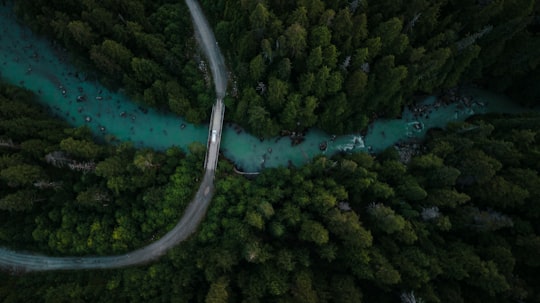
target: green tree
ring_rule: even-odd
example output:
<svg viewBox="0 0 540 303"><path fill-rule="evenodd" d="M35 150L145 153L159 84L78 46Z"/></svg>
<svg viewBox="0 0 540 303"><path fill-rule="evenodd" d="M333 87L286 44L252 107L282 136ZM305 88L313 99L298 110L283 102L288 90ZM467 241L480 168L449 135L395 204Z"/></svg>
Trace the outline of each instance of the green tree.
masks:
<svg viewBox="0 0 540 303"><path fill-rule="evenodd" d="M323 64L332 69L336 68L339 54L339 52L336 46L332 44L329 45L323 48Z"/></svg>
<svg viewBox="0 0 540 303"><path fill-rule="evenodd" d="M364 71L360 70L356 70L351 74L347 80L346 84L346 88L348 95L354 100L361 100L361 97L366 93L365 89L367 85L368 79L368 75Z"/></svg>
<svg viewBox="0 0 540 303"><path fill-rule="evenodd" d="M246 217L245 219L248 225L255 227L255 228L260 230L264 228L264 221L263 217L258 213L253 211L249 211L246 213Z"/></svg>
<svg viewBox="0 0 540 303"><path fill-rule="evenodd" d="M76 199L78 203L85 206L89 206L102 207L107 204L107 202L111 201L111 198L106 190L104 190L96 186L97 187L92 187L86 190L79 193Z"/></svg>
<svg viewBox="0 0 540 303"><path fill-rule="evenodd" d="M254 131L255 134L259 135L263 135L269 133L269 123L270 125L269 116L270 115L264 107L260 106L252 106L248 111L248 122L250 126Z"/></svg>
<svg viewBox="0 0 540 303"><path fill-rule="evenodd" d="M263 74L264 75L266 67L263 57L259 54L251 60L250 65L250 74L252 79L254 80L258 80L262 79Z"/></svg>
<svg viewBox="0 0 540 303"><path fill-rule="evenodd" d="M257 94L254 88L246 88L243 92L238 105L237 106L235 114L235 118L239 121L244 121L248 122L249 119L248 112L254 106L261 106L263 102L261 96Z"/></svg>
<svg viewBox="0 0 540 303"><path fill-rule="evenodd" d="M268 21L269 21L270 15L269 11L268 10L265 5L261 2L259 2L249 17L251 24L251 28L255 30L261 30L265 28Z"/></svg>
<svg viewBox="0 0 540 303"><path fill-rule="evenodd" d="M315 77L314 73L310 72L305 74L300 75L300 81L299 85L300 91L304 96L310 95L309 94L314 91L315 81Z"/></svg>
<svg viewBox="0 0 540 303"><path fill-rule="evenodd" d="M402 23L401 19L394 17L385 22L380 23L375 29L372 34L373 37L381 37L382 48L381 50L383 55L391 54L395 56L403 53L408 45L408 38L405 34L401 34L402 30Z"/></svg>
<svg viewBox="0 0 540 303"><path fill-rule="evenodd" d="M102 161L97 164L95 172L98 176L103 176L101 177L109 178L121 175L125 172L128 164L127 159L124 159L119 156L112 156L114 157L109 157Z"/></svg>
<svg viewBox="0 0 540 303"><path fill-rule="evenodd" d="M296 129L299 119L299 115L301 110L301 96L298 94L292 94L288 96L287 101L283 110L280 116L280 123L284 128L289 130Z"/></svg>
<svg viewBox="0 0 540 303"><path fill-rule="evenodd" d="M329 28L328 27L324 25L320 25L315 27L310 30L309 35L309 41L310 46L314 49L318 47L322 48L330 45L331 41L332 35Z"/></svg>
<svg viewBox="0 0 540 303"><path fill-rule="evenodd" d="M309 23L308 16L307 17L308 12L305 6L300 5L293 11L289 19L289 23L291 24L295 24L296 23L300 25L305 28L309 27Z"/></svg>
<svg viewBox="0 0 540 303"><path fill-rule="evenodd" d="M322 48L319 46L311 50L310 54L309 54L306 62L309 71L315 71L321 65L323 61L322 52Z"/></svg>
<svg viewBox="0 0 540 303"><path fill-rule="evenodd" d="M37 158L41 158L43 157L45 153L45 149L48 147L48 143L46 141L38 139L32 139L22 142L21 141L20 147L22 151L31 155Z"/></svg>
<svg viewBox="0 0 540 303"><path fill-rule="evenodd" d="M27 164L20 164L6 167L0 171L0 179L4 180L10 187L14 187L30 185L44 177L44 173L42 168L38 166Z"/></svg>
<svg viewBox="0 0 540 303"><path fill-rule="evenodd" d="M287 83L283 81L276 78L271 77L269 80L268 91L267 90L268 98L268 108L274 112L278 112L281 111L286 100L289 89Z"/></svg>
<svg viewBox="0 0 540 303"><path fill-rule="evenodd" d="M380 203L369 206L368 212L373 218L377 227L384 232L388 234L392 234L400 231L404 229L406 221L391 208Z"/></svg>
<svg viewBox="0 0 540 303"><path fill-rule="evenodd" d="M312 96L309 96L304 99L303 106L303 107L300 111L299 118L300 116L300 122L303 127L310 127L314 125L317 121L317 116L315 112L318 106L318 99Z"/></svg>
<svg viewBox="0 0 540 303"><path fill-rule="evenodd" d="M317 292L313 289L312 274L306 271L302 271L297 273L294 279L294 283L291 290L294 298L299 302L317 302L319 301Z"/></svg>
<svg viewBox="0 0 540 303"><path fill-rule="evenodd" d="M319 223L315 221L307 220L302 223L299 235L299 238L304 241L313 242L316 244L321 245L327 243L329 240L329 236L328 232L324 227L324 226Z"/></svg>
<svg viewBox="0 0 540 303"><path fill-rule="evenodd" d="M146 85L149 85L153 83L155 79L161 78L162 74L161 69L158 64L151 60L147 59L134 57L131 61L131 67L133 71L136 80Z"/></svg>
<svg viewBox="0 0 540 303"><path fill-rule="evenodd" d="M369 109L378 112L382 112L389 116L396 116L401 111L402 93L402 81L407 77L407 69L403 66L394 66L394 56L390 55L380 59L375 66L374 75L369 78L368 84L369 94L367 99L370 100ZM376 79L383 79L384 77L385 81L379 81Z"/></svg>
<svg viewBox="0 0 540 303"><path fill-rule="evenodd" d="M283 58L278 64L276 70L276 76L280 79L286 81L289 79L291 72L292 68L292 64L289 58Z"/></svg>
<svg viewBox="0 0 540 303"><path fill-rule="evenodd" d="M36 191L31 189L24 189L18 191L14 193L8 194L4 196L0 199L0 209L10 211L26 211L31 209L34 204L39 201L44 200L39 198Z"/></svg>
<svg viewBox="0 0 540 303"><path fill-rule="evenodd" d="M331 290L333 299L337 302L362 302L362 292L358 286L355 280L352 276L346 275L339 275L331 277Z"/></svg>
<svg viewBox="0 0 540 303"><path fill-rule="evenodd" d="M305 28L298 23L294 23L286 29L285 34L287 46L289 50L292 57L297 58L303 55L304 51L307 46L307 32Z"/></svg>
<svg viewBox="0 0 540 303"><path fill-rule="evenodd" d="M101 45L101 52L108 57L115 63L119 65L126 70L130 67L130 65L133 55L131 51L123 45L113 40L105 39Z"/></svg>
<svg viewBox="0 0 540 303"><path fill-rule="evenodd" d="M319 19L319 24L329 26L331 25L336 13L335 14L335 10L331 9L328 9L324 11Z"/></svg>
<svg viewBox="0 0 540 303"><path fill-rule="evenodd" d="M475 189L471 194L474 197L492 207L503 208L516 208L524 204L526 199L529 197L529 193L527 189L521 187L508 181L504 178L500 176L494 176L493 178Z"/></svg>
<svg viewBox="0 0 540 303"><path fill-rule="evenodd" d="M327 89L327 83L328 79L330 76L330 70L327 66L323 66L323 67L319 69L315 75L315 86L313 89L315 97L320 98L322 98L326 96L328 92Z"/></svg>
<svg viewBox="0 0 540 303"><path fill-rule="evenodd" d="M88 47L93 44L96 37L95 33L93 33L92 27L88 23L78 20L76 21L72 21L67 24L67 28L75 41L80 45L84 47Z"/></svg>
<svg viewBox="0 0 540 303"><path fill-rule="evenodd" d="M169 81L166 85L167 94L166 99L168 100L168 104L172 112L181 115L185 115L191 106L182 89L176 81Z"/></svg>
<svg viewBox="0 0 540 303"><path fill-rule="evenodd" d="M422 58L418 65L413 65L410 77L416 81L413 85L422 91L430 93L435 89L441 86L446 79L447 74L442 71L443 66L450 61L452 54L451 50L448 48L440 48L422 56Z"/></svg>
<svg viewBox="0 0 540 303"><path fill-rule="evenodd" d="M449 208L454 208L467 202L471 199L467 194L458 192L456 190L446 189L429 189L428 194L426 201L429 205L451 207Z"/></svg>
<svg viewBox="0 0 540 303"><path fill-rule="evenodd" d="M306 8L308 16L310 20L314 20L320 16L321 15L325 8L325 3L321 0L299 0L298 2L298 6L301 6Z"/></svg>
<svg viewBox="0 0 540 303"><path fill-rule="evenodd" d="M327 90L329 94L334 94L340 92L342 88L343 81L343 77L341 73L336 71L332 72L327 80Z"/></svg>
<svg viewBox="0 0 540 303"><path fill-rule="evenodd" d="M94 45L90 50L90 59L93 61L97 68L113 79L118 80L122 79L123 75L123 71L121 66L116 62L112 59L103 53L102 48Z"/></svg>
<svg viewBox="0 0 540 303"><path fill-rule="evenodd" d="M463 156L463 158L456 167L462 173L458 179L457 182L461 184L468 185L475 183L482 184L490 180L502 166L500 162L486 154L480 150L474 149L466 152Z"/></svg>
<svg viewBox="0 0 540 303"><path fill-rule="evenodd" d="M229 296L227 288L228 288L229 282L229 281L226 276L222 276L212 283L208 292L205 299L205 303L222 303L229 302L228 300Z"/></svg>
<svg viewBox="0 0 540 303"><path fill-rule="evenodd" d="M95 160L102 152L102 148L98 145L92 142L84 140L77 140L70 137L61 141L60 144L61 149L76 157L78 157L91 160Z"/></svg>
<svg viewBox="0 0 540 303"><path fill-rule="evenodd" d="M450 187L454 186L457 180L461 173L458 169L452 167L445 166L437 168L427 172L426 177L426 183L428 186L441 188L444 187Z"/></svg>
<svg viewBox="0 0 540 303"><path fill-rule="evenodd" d="M374 250L371 256L372 260L371 265L375 267L374 274L374 282L380 285L393 285L398 283L401 281L401 277L400 273L396 270L384 255L382 255L380 251Z"/></svg>
<svg viewBox="0 0 540 303"><path fill-rule="evenodd" d="M368 20L367 16L364 12L363 14L355 14L353 18L353 28L355 29L353 33L353 45L354 47L358 47L362 42L362 41L366 39L368 35Z"/></svg>
<svg viewBox="0 0 540 303"><path fill-rule="evenodd" d="M101 7L88 7L88 10L83 11L81 15L83 20L91 24L94 29L96 29L99 34L107 33L113 26L115 22L113 15L110 11L105 9Z"/></svg>
<svg viewBox="0 0 540 303"><path fill-rule="evenodd" d="M334 208L325 213L325 218L327 221L328 228L332 233L336 235L348 246L355 249L371 247L373 238L370 232L365 229L362 225L357 214L353 212L341 212Z"/></svg>
<svg viewBox="0 0 540 303"><path fill-rule="evenodd" d="M344 8L339 10L336 15L332 23L332 30L333 28L332 35L334 40L341 45L345 45L345 49L347 52L347 46L351 47L350 46L348 39L351 39L350 33L354 32L353 31L353 23L351 13L348 8Z"/></svg>
<svg viewBox="0 0 540 303"><path fill-rule="evenodd" d="M133 164L142 171L153 170L157 169L160 165L156 160L155 153L149 150L145 150L147 151L138 152L135 156L133 160Z"/></svg>
<svg viewBox="0 0 540 303"><path fill-rule="evenodd" d="M376 37L374 38L370 38L366 40L366 44L368 52L368 59L370 60L374 59L380 54L382 47L382 41L380 37Z"/></svg>
<svg viewBox="0 0 540 303"><path fill-rule="evenodd" d="M422 200L426 198L428 194L427 193L414 179L408 178L404 183L398 187L398 192L402 194L407 200L412 201L417 201Z"/></svg>

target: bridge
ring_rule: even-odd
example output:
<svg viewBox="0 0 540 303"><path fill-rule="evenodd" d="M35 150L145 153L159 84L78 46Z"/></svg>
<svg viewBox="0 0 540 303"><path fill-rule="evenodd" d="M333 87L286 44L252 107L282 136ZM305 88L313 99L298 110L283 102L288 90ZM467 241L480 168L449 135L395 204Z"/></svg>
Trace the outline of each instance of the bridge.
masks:
<svg viewBox="0 0 540 303"><path fill-rule="evenodd" d="M207 151L206 153L204 167L206 171L215 171L218 161L220 144L222 132L222 128L223 122L224 117L225 107L221 98L217 98L216 102L213 106L210 120L208 130Z"/></svg>

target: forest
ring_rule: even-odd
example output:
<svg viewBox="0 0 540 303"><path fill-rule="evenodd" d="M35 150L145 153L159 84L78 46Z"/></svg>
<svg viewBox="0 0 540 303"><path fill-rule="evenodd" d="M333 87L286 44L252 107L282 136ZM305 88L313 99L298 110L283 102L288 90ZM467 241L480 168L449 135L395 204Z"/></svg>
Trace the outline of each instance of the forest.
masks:
<svg viewBox="0 0 540 303"><path fill-rule="evenodd" d="M420 154L405 162L394 146L377 155L358 153L316 158L304 166L266 169L254 178L239 177L226 159L219 161L214 199L196 234L156 262L123 269L20 274L0 271L0 302L269 302L540 302L540 175L540 114L477 116L429 132ZM238 123L257 136L272 136L284 130L300 130L314 126L336 134L361 131L376 117L395 117L419 96L442 93L448 88L472 84L502 92L525 105L539 105L540 4L533 0L421 0L405 1L240 0L201 1L212 24L231 73L226 103L229 121ZM121 254L154 241L175 225L199 183L205 147L196 143L187 150L172 147L164 151L137 149L130 143L97 142L88 128L72 128L35 103L30 91L0 83L0 246L58 256ZM15 1L15 13L36 31L63 44L72 54L72 61L112 88L124 89L136 102L171 111L193 122L206 121L214 98L207 65L198 49L187 9L182 1L56 0Z"/></svg>
<svg viewBox="0 0 540 303"><path fill-rule="evenodd" d="M225 101L229 120L239 124L258 137L276 136L283 131L301 131L314 126L336 135L363 131L370 121L378 117L394 118L417 97L429 94L442 94L447 89L462 85L473 84L508 94L524 105L538 105L540 98L539 77L540 49L540 2L532 0L484 0L474 1L452 0L377 1L269 0L202 0L201 4L210 20L230 70L229 94ZM110 86L123 89L138 102L171 111L185 117L190 122L199 123L207 120L213 100L208 66L197 48L188 11L183 1L157 0L107 1L49 0L24 1L16 0L15 12L36 31L57 40L73 53L80 66L95 72L97 78Z"/></svg>
<svg viewBox="0 0 540 303"><path fill-rule="evenodd" d="M34 249L55 255L65 255L108 254L125 252L149 243L172 228L181 216L181 211L190 200L202 172L199 168L204 155L204 147L194 145L189 155L174 146L163 152L146 149L135 149L129 141L116 145L95 144L93 136L88 128L70 128L67 124L49 116L45 110L32 103L33 96L30 92L8 85L0 87L0 209L0 243L7 246L31 244Z"/></svg>
<svg viewBox="0 0 540 303"><path fill-rule="evenodd" d="M33 273L19 276L4 272L0 273L0 301L6 302L381 302L540 302L539 284L540 218L540 114L477 116L467 122L452 123L445 129L432 130L421 154L406 162L401 162L397 149L393 147L376 156L364 153L342 154L332 158L320 157L301 167L267 169L253 179L235 175L232 164L224 160L219 163L215 195L209 210L197 233L158 261L151 264L116 270ZM46 111L33 103L31 93L5 84L0 88L0 223L0 245L55 255L97 255L121 253L152 241L173 225L197 184L205 147L191 145L189 154L174 147L163 153L146 149L137 151L127 142L114 145L94 142L86 128L74 129L46 115Z"/></svg>

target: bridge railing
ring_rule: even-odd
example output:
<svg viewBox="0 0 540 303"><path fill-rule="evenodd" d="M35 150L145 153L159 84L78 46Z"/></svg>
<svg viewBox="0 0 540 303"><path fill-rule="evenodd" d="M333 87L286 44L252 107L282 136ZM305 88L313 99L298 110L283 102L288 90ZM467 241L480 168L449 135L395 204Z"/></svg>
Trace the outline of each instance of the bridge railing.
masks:
<svg viewBox="0 0 540 303"><path fill-rule="evenodd" d="M214 171L217 167L219 153L221 140L222 136L223 124L224 119L225 107L221 99L218 101L220 105L220 115L219 126L217 135L216 146L217 149L215 162L213 167Z"/></svg>
<svg viewBox="0 0 540 303"><path fill-rule="evenodd" d="M213 124L214 115L216 104L215 102L213 106L212 105L212 110L209 122L208 132L207 147L206 153L205 156L204 168L206 169L207 167L208 156L210 151L211 137L211 135Z"/></svg>
<svg viewBox="0 0 540 303"><path fill-rule="evenodd" d="M218 99L216 103L213 105L212 110L209 127L207 144L207 148L204 167L206 170L210 169L215 170L217 166L218 161L220 144L222 133L225 108L223 104L222 100ZM215 153L215 156L213 160L213 163L209 163L209 158L212 153ZM212 131L214 130L218 131L215 135L215 142L212 142ZM220 107L219 108L220 113L216 113L216 107ZM219 114L219 119L214 115Z"/></svg>

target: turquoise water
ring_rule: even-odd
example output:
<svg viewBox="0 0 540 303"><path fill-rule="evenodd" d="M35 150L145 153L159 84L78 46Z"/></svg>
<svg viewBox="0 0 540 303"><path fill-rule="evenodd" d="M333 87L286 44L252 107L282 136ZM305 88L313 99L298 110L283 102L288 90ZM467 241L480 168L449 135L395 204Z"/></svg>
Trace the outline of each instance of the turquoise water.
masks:
<svg viewBox="0 0 540 303"><path fill-rule="evenodd" d="M109 90L95 81L88 81L83 71L76 69L66 61L66 52L49 41L36 36L26 27L17 22L10 6L0 6L0 75L5 81L22 86L36 93L40 102L49 107L52 113L66 120L74 126L86 125L90 127L98 138L110 140L112 138L123 141L131 141L138 147L146 146L162 150L173 145L186 149L189 144L196 141L206 144L208 134L207 125L195 125L187 123L182 117L163 113L141 107L119 92ZM300 165L321 154L331 155L343 151L347 152L368 151L378 152L404 139L411 138L422 138L428 129L434 127L444 127L449 121L462 120L475 113L496 112L514 113L527 111L514 105L503 97L477 90L470 90L467 94L474 95L477 102L468 108L458 108L457 104L441 107L429 113L429 117L416 117L409 109L405 110L400 120L378 120L371 125L365 137L355 134L340 136L332 140L331 136L317 129L308 130L303 143L293 147L289 138L273 138L262 141L240 129L229 125L225 126L221 143L221 150L224 156L231 160L241 169L247 171L257 171L265 167L275 167L289 164ZM421 103L432 104L436 101L434 97L428 97ZM319 145L323 142L327 142L327 149L320 152ZM418 129L413 126L418 123L424 127Z"/></svg>

